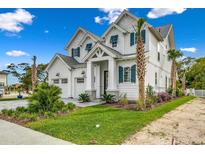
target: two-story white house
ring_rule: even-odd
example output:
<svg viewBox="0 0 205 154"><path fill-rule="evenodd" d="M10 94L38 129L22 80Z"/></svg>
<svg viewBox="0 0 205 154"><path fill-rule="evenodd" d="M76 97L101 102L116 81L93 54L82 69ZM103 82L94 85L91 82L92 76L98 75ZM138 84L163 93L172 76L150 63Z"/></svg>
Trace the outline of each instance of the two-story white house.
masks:
<svg viewBox="0 0 205 154"><path fill-rule="evenodd" d="M52 59L46 69L49 75L48 80L49 84L54 84L58 86L62 89L62 98L78 98L80 93L86 92L90 95L91 99L100 98L105 93L110 93L118 96L126 93L129 100L136 100L138 96L138 85L136 69L136 25L139 18L125 10L117 19L117 20L108 27L101 37L98 36L82 28L78 28L72 37L68 42L64 49L68 51L68 55L56 54ZM147 58L145 86L150 85L154 87L156 92L165 91L170 84L171 64L171 60L168 59L167 51L171 48L175 48L174 40L173 27L172 25L167 25L159 27L154 27L148 23L145 23L142 33L143 41L144 39L145 53Z"/></svg>
<svg viewBox="0 0 205 154"><path fill-rule="evenodd" d="M0 95L3 95L5 91L5 87L9 84L6 83L8 82L7 79L8 73L1 71L0 72Z"/></svg>

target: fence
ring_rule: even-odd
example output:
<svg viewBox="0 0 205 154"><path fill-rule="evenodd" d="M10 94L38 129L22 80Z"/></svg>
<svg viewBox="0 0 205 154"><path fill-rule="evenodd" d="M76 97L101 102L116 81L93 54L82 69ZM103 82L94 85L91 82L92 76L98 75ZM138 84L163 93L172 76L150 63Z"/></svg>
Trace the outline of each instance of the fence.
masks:
<svg viewBox="0 0 205 154"><path fill-rule="evenodd" d="M191 95L199 97L205 97L205 90L200 90L196 89L198 90L194 89L187 89L186 92L187 96L188 94Z"/></svg>

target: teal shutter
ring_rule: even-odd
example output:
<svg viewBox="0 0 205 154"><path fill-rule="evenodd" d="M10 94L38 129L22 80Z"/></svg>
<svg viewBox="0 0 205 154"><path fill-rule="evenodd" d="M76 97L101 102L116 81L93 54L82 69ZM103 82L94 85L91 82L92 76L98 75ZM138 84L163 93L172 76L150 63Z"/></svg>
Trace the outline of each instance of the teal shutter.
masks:
<svg viewBox="0 0 205 154"><path fill-rule="evenodd" d="M136 43L134 41L135 33L131 32L133 33L130 33L130 46L132 46Z"/></svg>
<svg viewBox="0 0 205 154"><path fill-rule="evenodd" d="M79 58L80 56L80 47L78 47L76 51L78 53L76 54Z"/></svg>
<svg viewBox="0 0 205 154"><path fill-rule="evenodd" d="M122 83L123 81L123 67L121 66L119 66L119 83Z"/></svg>
<svg viewBox="0 0 205 154"><path fill-rule="evenodd" d="M132 65L134 66L131 66L131 82L134 83L136 82L136 65Z"/></svg>
<svg viewBox="0 0 205 154"><path fill-rule="evenodd" d="M71 52L73 58L74 56L74 49L72 47L72 54Z"/></svg>
<svg viewBox="0 0 205 154"><path fill-rule="evenodd" d="M145 34L146 36L145 31L146 30L142 30L141 33L141 35L143 43L145 43L145 38L146 40Z"/></svg>
<svg viewBox="0 0 205 154"><path fill-rule="evenodd" d="M135 45L137 42L137 33L135 33Z"/></svg>

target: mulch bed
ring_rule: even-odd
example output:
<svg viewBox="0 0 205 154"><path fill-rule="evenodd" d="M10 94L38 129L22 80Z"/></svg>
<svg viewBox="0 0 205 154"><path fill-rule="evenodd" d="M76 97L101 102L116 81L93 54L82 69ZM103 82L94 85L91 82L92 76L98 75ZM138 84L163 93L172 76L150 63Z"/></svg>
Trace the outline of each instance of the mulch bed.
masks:
<svg viewBox="0 0 205 154"><path fill-rule="evenodd" d="M20 125L25 126L27 123L32 122L30 119L23 119L21 120L14 117L7 116L0 114L0 119L14 123Z"/></svg>

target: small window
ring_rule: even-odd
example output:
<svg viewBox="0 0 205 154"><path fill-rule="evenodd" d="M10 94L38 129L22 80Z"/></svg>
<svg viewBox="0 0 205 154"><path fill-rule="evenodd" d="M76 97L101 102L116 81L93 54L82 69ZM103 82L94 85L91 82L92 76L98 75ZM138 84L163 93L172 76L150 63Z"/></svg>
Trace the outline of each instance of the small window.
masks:
<svg viewBox="0 0 205 154"><path fill-rule="evenodd" d="M168 86L167 81L168 83L168 79L166 75L165 80L165 87L167 91Z"/></svg>
<svg viewBox="0 0 205 154"><path fill-rule="evenodd" d="M0 86L4 86L4 82L0 82Z"/></svg>
<svg viewBox="0 0 205 154"><path fill-rule="evenodd" d="M73 47L72 50L72 56L75 57L80 57L80 47L74 49Z"/></svg>
<svg viewBox="0 0 205 154"><path fill-rule="evenodd" d="M84 83L84 78L77 78L77 83Z"/></svg>
<svg viewBox="0 0 205 154"><path fill-rule="evenodd" d="M68 79L64 78L66 79L61 79L61 83L64 84L68 83Z"/></svg>
<svg viewBox="0 0 205 154"><path fill-rule="evenodd" d="M158 61L160 61L160 52L158 52Z"/></svg>
<svg viewBox="0 0 205 154"><path fill-rule="evenodd" d="M55 84L59 84L59 79L53 79L53 83Z"/></svg>
<svg viewBox="0 0 205 154"><path fill-rule="evenodd" d="M86 47L85 50L87 50L89 52L90 51L92 47L92 43L88 43L87 45L86 43Z"/></svg>
<svg viewBox="0 0 205 154"><path fill-rule="evenodd" d="M157 85L157 79L158 81L157 77L157 73L155 71L155 85Z"/></svg>
<svg viewBox="0 0 205 154"><path fill-rule="evenodd" d="M124 82L130 82L130 77L131 79L130 72L131 72L130 67L125 67L124 70Z"/></svg>
<svg viewBox="0 0 205 154"><path fill-rule="evenodd" d="M112 47L117 47L118 37L118 35L113 35L112 37L111 35L110 42L112 45Z"/></svg>

